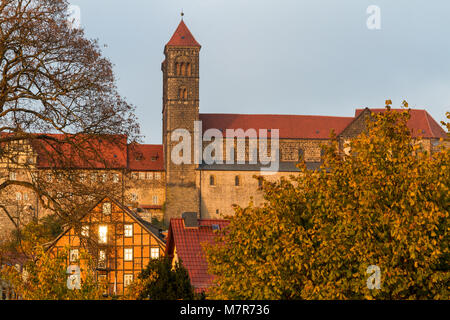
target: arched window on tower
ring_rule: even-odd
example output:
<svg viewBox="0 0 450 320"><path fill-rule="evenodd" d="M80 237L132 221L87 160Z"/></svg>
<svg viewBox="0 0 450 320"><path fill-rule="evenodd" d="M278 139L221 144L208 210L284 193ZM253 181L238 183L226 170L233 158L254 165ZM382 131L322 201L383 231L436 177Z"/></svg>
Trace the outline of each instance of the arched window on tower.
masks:
<svg viewBox="0 0 450 320"><path fill-rule="evenodd" d="M179 76L181 72L181 68L180 63L177 62L175 65L176 73L177 76Z"/></svg>
<svg viewBox="0 0 450 320"><path fill-rule="evenodd" d="M181 75L184 76L186 75L186 63L182 62L184 63L181 63Z"/></svg>
<svg viewBox="0 0 450 320"><path fill-rule="evenodd" d="M191 76L191 64L189 63L187 63L187 76Z"/></svg>
<svg viewBox="0 0 450 320"><path fill-rule="evenodd" d="M182 86L179 90L179 99L182 100L187 100L187 89L183 87Z"/></svg>

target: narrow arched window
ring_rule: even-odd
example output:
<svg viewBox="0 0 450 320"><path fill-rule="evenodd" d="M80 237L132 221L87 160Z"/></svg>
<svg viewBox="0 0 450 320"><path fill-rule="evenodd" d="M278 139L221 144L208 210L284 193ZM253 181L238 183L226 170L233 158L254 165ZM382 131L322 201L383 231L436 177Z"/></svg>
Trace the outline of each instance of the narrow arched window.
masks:
<svg viewBox="0 0 450 320"><path fill-rule="evenodd" d="M239 176L235 176L235 186L240 186L240 177Z"/></svg>
<svg viewBox="0 0 450 320"><path fill-rule="evenodd" d="M214 186L216 184L215 177L214 175L210 175L210 180L209 178L210 182L209 180L210 186Z"/></svg>
<svg viewBox="0 0 450 320"><path fill-rule="evenodd" d="M187 76L191 76L191 64L189 63L187 63Z"/></svg>
<svg viewBox="0 0 450 320"><path fill-rule="evenodd" d="M176 69L176 75L180 75L180 63L177 62L175 65Z"/></svg>
<svg viewBox="0 0 450 320"><path fill-rule="evenodd" d="M186 65L185 63L181 63L181 75L185 76L186 74Z"/></svg>
<svg viewBox="0 0 450 320"><path fill-rule="evenodd" d="M304 159L304 150L301 148L300 147L298 151L298 155L299 161L300 161Z"/></svg>
<svg viewBox="0 0 450 320"><path fill-rule="evenodd" d="M187 90L188 89L184 88L183 93L183 99L186 100L187 100Z"/></svg>

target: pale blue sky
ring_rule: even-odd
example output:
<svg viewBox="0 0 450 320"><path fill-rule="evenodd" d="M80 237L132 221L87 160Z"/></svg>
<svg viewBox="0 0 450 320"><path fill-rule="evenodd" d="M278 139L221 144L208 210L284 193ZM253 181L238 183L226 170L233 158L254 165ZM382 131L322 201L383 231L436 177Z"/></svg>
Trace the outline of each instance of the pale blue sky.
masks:
<svg viewBox="0 0 450 320"><path fill-rule="evenodd" d="M385 99L391 99L396 107L406 98L411 107L427 109L437 121L444 120L446 111L450 111L450 0L440 0L244 0L70 0L72 4L81 6L81 23L89 38L98 38L101 45L105 44L104 53L114 63L118 81L119 92L137 107L137 112L145 143L161 143L162 77L160 66L163 59L163 48L174 32L180 20L180 10L184 8L186 24L202 47L200 59L200 113L265 113L352 116L356 107L383 107ZM381 9L381 30L369 30L366 25L367 15L366 10L369 5L378 5Z"/></svg>

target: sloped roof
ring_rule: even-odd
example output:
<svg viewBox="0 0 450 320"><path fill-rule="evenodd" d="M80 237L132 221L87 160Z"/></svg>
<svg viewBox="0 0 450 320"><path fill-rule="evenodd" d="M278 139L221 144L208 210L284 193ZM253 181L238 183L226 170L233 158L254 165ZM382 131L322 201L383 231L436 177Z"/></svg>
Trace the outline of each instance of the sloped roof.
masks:
<svg viewBox="0 0 450 320"><path fill-rule="evenodd" d="M160 171L164 170L164 160L163 145L149 145L137 144L133 143L128 146L128 169L136 171Z"/></svg>
<svg viewBox="0 0 450 320"><path fill-rule="evenodd" d="M279 138L286 139L290 138L295 139L329 139L332 128L338 134L355 118L351 117L316 116L306 115L290 115L250 114L207 114L203 113L198 116L202 123L203 132L211 128L222 130L225 137L224 129L244 129L242 130L253 129L259 131L259 129L279 129Z"/></svg>
<svg viewBox="0 0 450 320"><path fill-rule="evenodd" d="M166 256L173 254L174 247L176 247L177 254L183 265L187 270L190 276L191 284L195 287L197 292L204 290L212 283L213 276L208 273L208 265L202 247L202 243L212 243L217 234L212 228L212 225L218 225L222 229L229 225L229 221L220 219L198 219L199 228L186 228L184 224L184 220L180 218L170 219L168 238L166 246Z"/></svg>
<svg viewBox="0 0 450 320"><path fill-rule="evenodd" d="M426 110L420 109L409 109L410 113L410 118L407 125L410 130L413 137L434 138L447 138L446 132L431 116ZM385 108L380 108L378 109L368 109L374 113L379 113L387 111ZM356 117L365 109L356 109L355 113L355 117ZM401 112L406 109L391 109L392 111Z"/></svg>
<svg viewBox="0 0 450 320"><path fill-rule="evenodd" d="M74 136L59 134L45 134L45 137L38 139L32 139L31 143L37 154L37 167L42 169L49 168L68 168L91 169L103 169L107 168L111 169L126 168L127 164L127 137L124 135L110 135L106 136L98 135L78 135Z"/></svg>
<svg viewBox="0 0 450 320"><path fill-rule="evenodd" d="M167 46L184 46L201 47L199 43L197 42L186 25L182 19L181 21L172 37L166 45Z"/></svg>

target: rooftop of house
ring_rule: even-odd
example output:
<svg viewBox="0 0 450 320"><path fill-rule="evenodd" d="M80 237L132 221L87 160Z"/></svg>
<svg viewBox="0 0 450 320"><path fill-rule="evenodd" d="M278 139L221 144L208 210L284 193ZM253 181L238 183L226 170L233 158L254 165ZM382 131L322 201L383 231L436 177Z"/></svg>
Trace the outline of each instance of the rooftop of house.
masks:
<svg viewBox="0 0 450 320"><path fill-rule="evenodd" d="M211 244L217 235L217 231L225 228L229 224L229 220L217 219L198 219L189 215L182 218L171 219L167 238L166 249L166 255L171 256L176 248L177 254L183 265L188 271L191 281L197 292L203 291L213 282L213 276L208 273L208 267L206 259L204 255L202 244L207 243Z"/></svg>

